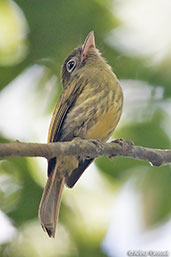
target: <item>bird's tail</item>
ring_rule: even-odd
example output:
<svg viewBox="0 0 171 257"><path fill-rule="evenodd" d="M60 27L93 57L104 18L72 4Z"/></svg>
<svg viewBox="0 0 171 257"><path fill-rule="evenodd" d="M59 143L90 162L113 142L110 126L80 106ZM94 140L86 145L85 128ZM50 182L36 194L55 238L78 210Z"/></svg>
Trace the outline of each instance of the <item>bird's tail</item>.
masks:
<svg viewBox="0 0 171 257"><path fill-rule="evenodd" d="M39 208L39 218L42 226L44 230L48 233L49 237L55 237L56 225L57 225L59 212L61 201L61 197L65 181L65 180L64 176L60 176L58 172L57 171L57 165L56 165L53 171L49 176L42 196Z"/></svg>

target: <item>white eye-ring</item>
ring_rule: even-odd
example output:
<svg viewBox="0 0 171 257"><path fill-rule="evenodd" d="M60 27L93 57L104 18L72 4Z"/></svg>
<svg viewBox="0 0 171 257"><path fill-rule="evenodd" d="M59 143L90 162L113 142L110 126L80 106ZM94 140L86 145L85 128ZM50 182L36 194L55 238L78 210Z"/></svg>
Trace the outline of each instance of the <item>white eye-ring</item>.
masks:
<svg viewBox="0 0 171 257"><path fill-rule="evenodd" d="M76 60L75 59L71 59L67 62L66 67L67 71L70 73L73 71L76 66Z"/></svg>

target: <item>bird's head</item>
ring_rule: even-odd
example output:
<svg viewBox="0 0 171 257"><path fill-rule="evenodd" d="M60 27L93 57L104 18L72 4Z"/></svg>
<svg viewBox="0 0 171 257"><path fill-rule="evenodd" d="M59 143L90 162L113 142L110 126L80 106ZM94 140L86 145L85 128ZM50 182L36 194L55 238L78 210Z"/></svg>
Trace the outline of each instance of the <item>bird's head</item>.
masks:
<svg viewBox="0 0 171 257"><path fill-rule="evenodd" d="M94 67L98 66L99 63L103 65L104 63L106 64L99 51L96 47L95 44L95 40L94 33L95 32L91 31L86 38L82 46L75 49L73 51L66 59L63 66L62 71L62 83L64 88L66 88L69 83L69 82L73 80L73 78L80 77L80 75L84 73L84 75L86 70L87 72L87 67L90 73Z"/></svg>

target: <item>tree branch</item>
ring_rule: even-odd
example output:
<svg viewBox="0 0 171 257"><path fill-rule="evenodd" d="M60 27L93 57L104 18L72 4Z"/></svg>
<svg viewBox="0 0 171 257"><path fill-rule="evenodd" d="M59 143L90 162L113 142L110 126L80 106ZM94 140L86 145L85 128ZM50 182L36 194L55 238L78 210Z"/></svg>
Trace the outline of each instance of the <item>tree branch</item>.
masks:
<svg viewBox="0 0 171 257"><path fill-rule="evenodd" d="M135 146L132 142L120 139L109 143L103 143L98 140L82 140L77 138L72 141L68 142L60 142L44 144L32 143L23 143L18 141L10 143L0 144L0 158L19 157L44 157L48 159L62 155L75 155L79 157L87 159L90 158L95 158L101 156L106 156L110 158L116 156L123 156L134 159L147 161L151 163L152 165L156 166L165 165L171 163L171 150L163 149L153 149L139 146Z"/></svg>

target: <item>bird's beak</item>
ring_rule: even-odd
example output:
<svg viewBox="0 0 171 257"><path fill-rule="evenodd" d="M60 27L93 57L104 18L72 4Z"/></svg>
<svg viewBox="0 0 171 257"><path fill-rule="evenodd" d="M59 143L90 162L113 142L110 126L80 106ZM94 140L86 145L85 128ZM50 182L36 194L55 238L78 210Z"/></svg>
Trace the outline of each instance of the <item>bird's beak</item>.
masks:
<svg viewBox="0 0 171 257"><path fill-rule="evenodd" d="M94 31L91 31L86 38L83 45L82 46L82 61L86 58L88 50L91 48L95 48L96 46L95 47L95 42Z"/></svg>

